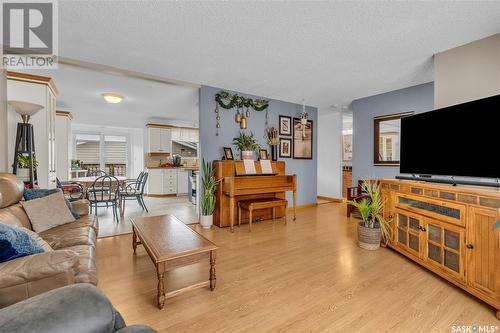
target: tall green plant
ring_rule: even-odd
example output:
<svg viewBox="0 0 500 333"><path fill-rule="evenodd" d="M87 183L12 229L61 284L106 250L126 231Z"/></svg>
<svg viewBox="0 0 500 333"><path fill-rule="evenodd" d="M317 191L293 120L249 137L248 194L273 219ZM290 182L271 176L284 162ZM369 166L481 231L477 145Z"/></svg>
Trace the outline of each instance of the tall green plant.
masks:
<svg viewBox="0 0 500 333"><path fill-rule="evenodd" d="M203 196L201 203L201 207L202 215L207 216L212 215L215 208L216 199L215 196L215 192L217 187L218 181L216 180L212 163L203 161L202 166L203 172L202 183L204 191Z"/></svg>
<svg viewBox="0 0 500 333"><path fill-rule="evenodd" d="M253 151L257 152L261 149L255 138L253 133L251 132L250 134L246 134L242 131L241 130L239 136L233 139L233 144L238 150L243 151Z"/></svg>
<svg viewBox="0 0 500 333"><path fill-rule="evenodd" d="M367 197L358 202L354 201L350 201L347 203L357 208L362 218L364 226L368 228L380 228L383 240L386 242L392 238L392 230L388 221L384 218L383 213L384 207L386 203L386 200L382 198L380 191L380 187L375 181L364 179L361 186L363 192L367 193Z"/></svg>

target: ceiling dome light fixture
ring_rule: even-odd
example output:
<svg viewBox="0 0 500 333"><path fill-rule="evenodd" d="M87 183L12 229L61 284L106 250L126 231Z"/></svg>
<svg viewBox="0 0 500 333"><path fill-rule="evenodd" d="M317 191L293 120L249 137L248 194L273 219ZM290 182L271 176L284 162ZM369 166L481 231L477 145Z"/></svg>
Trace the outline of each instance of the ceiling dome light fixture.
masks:
<svg viewBox="0 0 500 333"><path fill-rule="evenodd" d="M102 95L105 100L110 103L116 104L121 102L124 98L123 96L117 94L111 93L103 93Z"/></svg>

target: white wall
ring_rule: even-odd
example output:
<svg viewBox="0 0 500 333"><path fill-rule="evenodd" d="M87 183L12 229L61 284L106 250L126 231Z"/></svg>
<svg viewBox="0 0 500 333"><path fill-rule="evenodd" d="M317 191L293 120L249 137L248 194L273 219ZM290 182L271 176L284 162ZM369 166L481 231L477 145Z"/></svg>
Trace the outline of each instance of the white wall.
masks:
<svg viewBox="0 0 500 333"><path fill-rule="evenodd" d="M6 70L0 68L0 172L8 172L8 131L7 94L7 87Z"/></svg>
<svg viewBox="0 0 500 333"><path fill-rule="evenodd" d="M328 110L329 114L318 114L318 182L317 187L319 196L323 196L342 199L342 113Z"/></svg>
<svg viewBox="0 0 500 333"><path fill-rule="evenodd" d="M70 176L70 172L69 171L71 167L72 151L73 149L72 144L71 119L67 116L56 115L55 131L56 135L56 171L57 176L61 181L65 181L69 180Z"/></svg>
<svg viewBox="0 0 500 333"><path fill-rule="evenodd" d="M492 36L452 49L436 54L434 61L435 82L434 87L434 108L440 108L500 94L500 33Z"/></svg>

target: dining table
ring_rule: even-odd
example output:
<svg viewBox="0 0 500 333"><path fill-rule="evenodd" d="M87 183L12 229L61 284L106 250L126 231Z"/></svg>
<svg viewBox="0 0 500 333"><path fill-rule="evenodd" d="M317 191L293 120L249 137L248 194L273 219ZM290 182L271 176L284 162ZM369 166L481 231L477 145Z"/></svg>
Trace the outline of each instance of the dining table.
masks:
<svg viewBox="0 0 500 333"><path fill-rule="evenodd" d="M89 176L85 177L78 177L71 179L71 183L72 182L80 183L84 189L84 191L88 191L86 190L91 187L97 179L101 177L102 176ZM114 182L118 181L119 184L122 188L125 182L126 182L127 178L123 176L111 176L111 181Z"/></svg>

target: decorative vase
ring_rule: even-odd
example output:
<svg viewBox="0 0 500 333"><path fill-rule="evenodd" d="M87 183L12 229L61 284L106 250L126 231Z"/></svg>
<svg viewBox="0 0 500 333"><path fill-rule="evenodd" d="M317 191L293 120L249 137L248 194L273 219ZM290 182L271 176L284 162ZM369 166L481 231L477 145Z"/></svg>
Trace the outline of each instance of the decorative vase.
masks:
<svg viewBox="0 0 500 333"><path fill-rule="evenodd" d="M362 221L360 222L357 229L358 233L358 246L364 249L369 250L375 250L379 249L381 240L381 232L380 228L369 228L364 226Z"/></svg>
<svg viewBox="0 0 500 333"><path fill-rule="evenodd" d="M278 146L276 145L272 145L271 148L271 157L272 161L277 161L278 157Z"/></svg>
<svg viewBox="0 0 500 333"><path fill-rule="evenodd" d="M205 215L201 215L200 218L200 224L203 229L210 229L213 224L213 215L209 215L207 216Z"/></svg>
<svg viewBox="0 0 500 333"><path fill-rule="evenodd" d="M21 179L23 181L30 181L29 170L29 168L18 168L17 171L17 177Z"/></svg>
<svg viewBox="0 0 500 333"><path fill-rule="evenodd" d="M241 151L241 154L242 160L254 160L254 156L253 151Z"/></svg>

